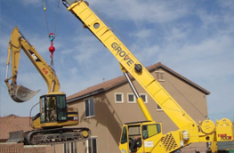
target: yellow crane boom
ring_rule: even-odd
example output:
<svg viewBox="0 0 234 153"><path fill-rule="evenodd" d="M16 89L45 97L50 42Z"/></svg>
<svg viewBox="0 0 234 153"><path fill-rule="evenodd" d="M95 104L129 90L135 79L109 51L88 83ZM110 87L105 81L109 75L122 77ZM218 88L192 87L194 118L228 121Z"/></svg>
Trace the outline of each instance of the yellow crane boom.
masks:
<svg viewBox="0 0 234 153"><path fill-rule="evenodd" d="M212 120L205 120L198 125L185 111L170 95L154 78L147 70L128 49L115 35L111 29L107 27L103 21L89 8L88 3L82 0L78 1L72 0L62 0L67 9L73 14L82 22L84 27L90 30L100 41L114 56L119 61L121 69L128 81L137 98L138 103L147 120L146 122L130 123L123 125L122 131L119 144L119 148L121 152L138 152L136 153L145 152L170 152L179 151L179 149L191 143L202 142L208 142L224 141L223 136L228 136L228 141L233 141L232 125L231 121L227 119L223 119L217 122L216 126ZM138 94L136 89L129 78L128 73L130 73L134 78L146 91L152 98L164 111L177 126L179 130L170 132L164 135L162 134L161 125L160 123L154 121L140 96ZM141 131L139 134L141 139L136 144L135 142L130 134L131 129L136 128ZM144 137L144 129L148 129L148 137Z"/></svg>

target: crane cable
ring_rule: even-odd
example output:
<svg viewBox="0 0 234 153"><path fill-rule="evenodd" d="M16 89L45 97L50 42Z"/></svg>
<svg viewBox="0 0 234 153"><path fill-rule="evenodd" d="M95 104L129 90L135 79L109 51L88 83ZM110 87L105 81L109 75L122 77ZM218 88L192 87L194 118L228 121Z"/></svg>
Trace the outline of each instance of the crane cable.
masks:
<svg viewBox="0 0 234 153"><path fill-rule="evenodd" d="M55 25L54 29L54 33L50 33L49 31L49 27L47 19L46 8L45 0L43 0L44 7L45 17L47 29L48 34L51 44L51 46L49 48L50 54L51 52L50 58L51 56L51 66L53 66L53 52L55 51L55 47L53 46L53 42L55 38L55 34L56 30L57 22L58 15L59 5L60 0L58 0L56 15Z"/></svg>
<svg viewBox="0 0 234 153"><path fill-rule="evenodd" d="M47 19L46 8L45 0L43 0L44 10L45 14L45 18L46 22L48 35L49 35L49 27ZM56 32L57 20L58 16L59 4L60 0L58 0L57 8L56 15L55 25L54 30L54 35Z"/></svg>
<svg viewBox="0 0 234 153"><path fill-rule="evenodd" d="M47 28L48 36L49 34L49 30L48 23L47 19L46 10L45 0L43 0L44 7L45 17Z"/></svg>

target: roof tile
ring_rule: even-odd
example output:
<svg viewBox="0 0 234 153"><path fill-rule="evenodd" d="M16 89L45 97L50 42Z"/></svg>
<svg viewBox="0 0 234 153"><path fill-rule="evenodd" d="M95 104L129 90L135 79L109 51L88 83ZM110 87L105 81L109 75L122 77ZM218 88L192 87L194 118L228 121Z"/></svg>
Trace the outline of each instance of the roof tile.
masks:
<svg viewBox="0 0 234 153"><path fill-rule="evenodd" d="M10 115L5 117L0 117L0 140L4 140L9 138L9 132L17 131L22 130L25 132L31 130L32 130L32 128L29 124L29 120L31 120L31 118L29 117L19 117L14 115Z"/></svg>

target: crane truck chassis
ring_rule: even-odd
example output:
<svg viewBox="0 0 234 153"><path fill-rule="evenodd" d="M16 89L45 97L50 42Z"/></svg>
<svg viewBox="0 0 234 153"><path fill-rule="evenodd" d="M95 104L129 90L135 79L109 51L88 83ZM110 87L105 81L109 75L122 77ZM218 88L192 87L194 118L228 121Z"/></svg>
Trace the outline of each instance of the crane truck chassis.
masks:
<svg viewBox="0 0 234 153"><path fill-rule="evenodd" d="M10 132L8 142L13 142L22 143L30 145L49 144L53 145L54 144L64 143L74 141L84 141L88 139L91 135L90 129L85 127L69 128L62 128L64 127L78 125L79 122L78 117L78 112L76 108L71 107L67 107L66 100L66 94L59 91L60 85L58 78L54 71L46 62L40 55L36 50L27 40L19 30L16 26L12 32L10 42L9 41L7 64L7 72L5 82L8 88L9 94L14 101L21 103L29 100L33 96L37 93L21 85L17 85L18 68L19 64L20 51L23 50L32 63L36 68L46 82L48 89L48 93L40 96L39 105L40 103L40 112L32 119L32 123L31 125L34 130L30 131L18 131ZM7 78L8 71L8 67L10 63L10 57L12 62L11 66L12 76ZM7 82L11 79L11 83Z"/></svg>
<svg viewBox="0 0 234 153"><path fill-rule="evenodd" d="M192 143L205 142L203 143L212 144L208 146L208 152L215 152L218 147L215 146L216 142L233 141L233 127L232 122L228 119L224 118L216 122L216 125L212 120L207 119L197 124L169 94L154 78L147 70L134 56L128 49L115 35L110 28L108 28L102 20L89 8L88 3L82 0L62 0L64 5L83 25L83 27L88 29L116 58L119 61L121 70L127 79L137 99L137 101L147 121L127 123L123 125L119 143L119 148L122 153L132 152L141 153L139 152L163 153L180 152L180 149ZM162 135L162 127L161 123L154 121L143 101L130 79L129 74L139 83L152 98L164 111L177 126L179 129ZM134 130L140 131L138 134L141 139L134 140L132 134ZM148 129L147 137L143 137L144 129Z"/></svg>

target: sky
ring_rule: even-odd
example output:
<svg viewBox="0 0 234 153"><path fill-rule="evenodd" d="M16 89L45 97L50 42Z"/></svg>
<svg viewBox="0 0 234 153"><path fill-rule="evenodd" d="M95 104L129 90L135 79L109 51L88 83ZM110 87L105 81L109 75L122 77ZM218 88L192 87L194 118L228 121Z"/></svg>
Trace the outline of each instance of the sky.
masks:
<svg viewBox="0 0 234 153"><path fill-rule="evenodd" d="M234 120L234 22L234 0L196 0L198 1L178 0L168 1L162 0L146 1L136 0L89 0L90 6L127 46L143 65L148 66L160 62L170 68L192 81L211 92L207 99L209 118L215 121L216 119L227 118ZM8 94L7 88L4 82L6 75L6 62L8 45L13 28L17 26L23 34L45 60L50 64L50 54L48 50L50 46L50 41L48 37L48 32L51 33L55 32L54 46L56 50L54 54L54 66L61 85L61 91L65 92L68 96L94 85L102 82L103 78L109 80L122 75L117 61L113 55L86 29L84 29L80 21L76 18L57 0L45 0L47 20L49 31L47 29L43 0L1 0L0 3L0 107L0 116L6 116L12 114L23 116L29 116L30 108L39 101L39 96L43 94L47 93L47 85L24 53L20 54L20 60L19 73L17 83L33 90L41 90L36 96L29 101L22 103L17 103L11 100ZM32 110L32 117L40 110L38 106ZM11 75L9 70L8 77ZM57 11L58 15L56 20Z"/></svg>

